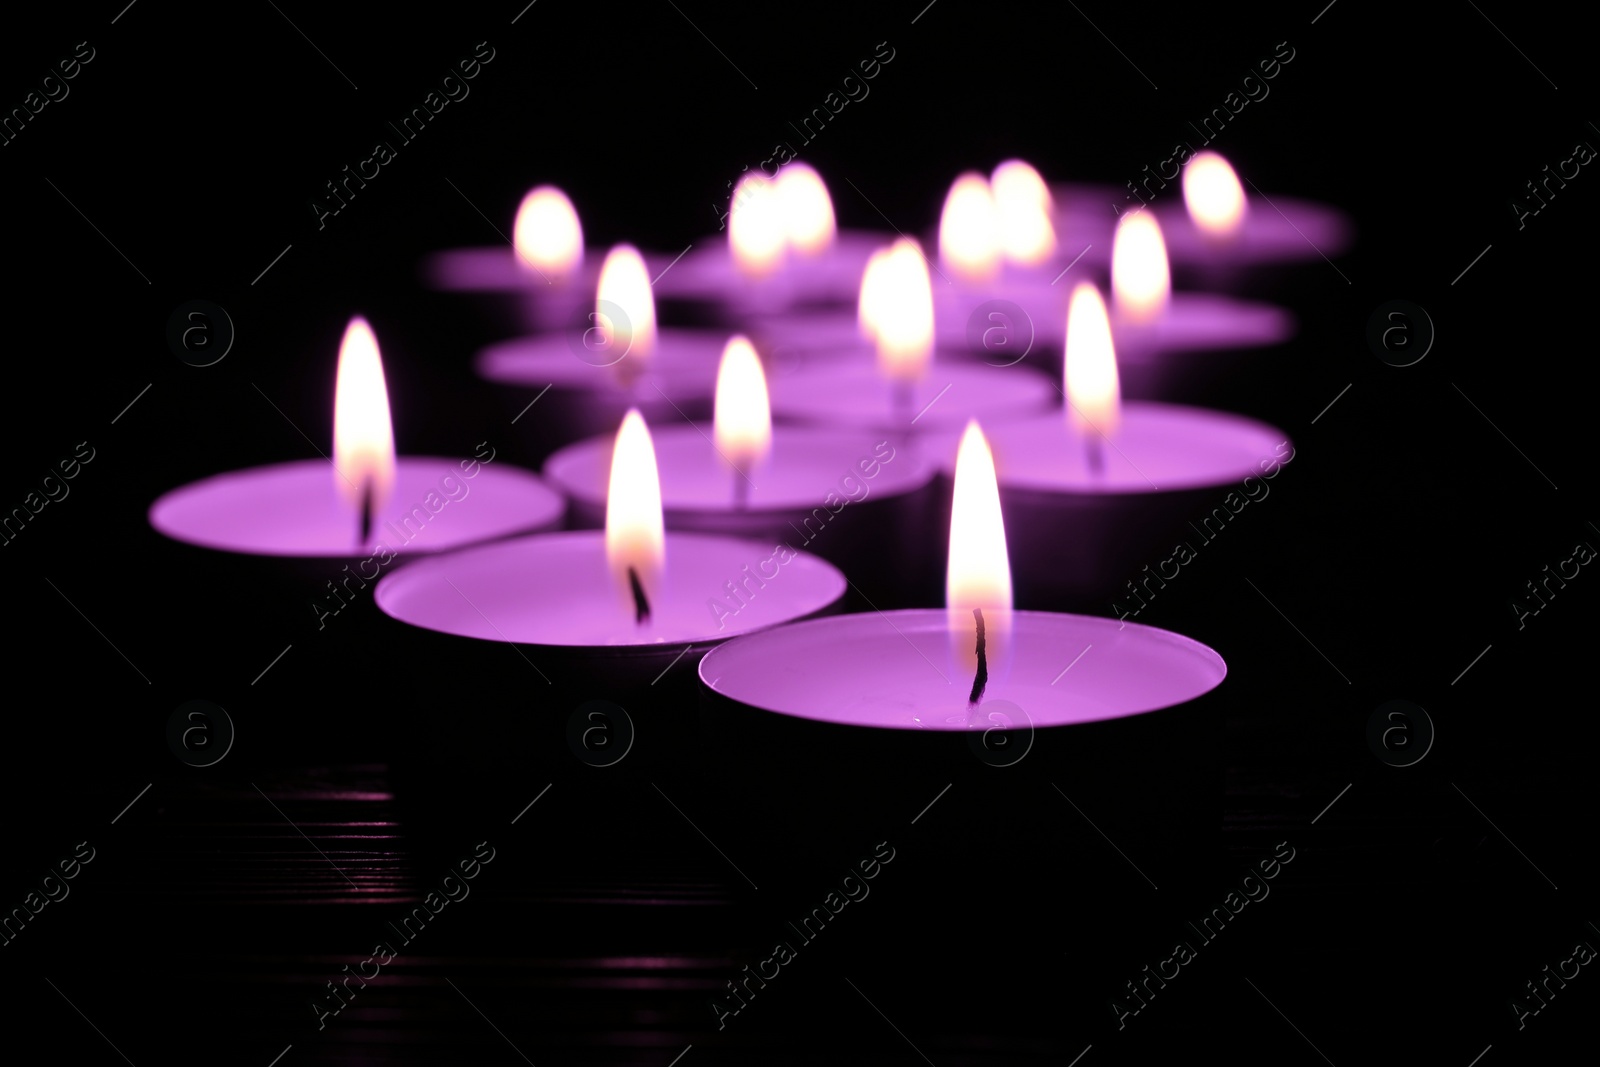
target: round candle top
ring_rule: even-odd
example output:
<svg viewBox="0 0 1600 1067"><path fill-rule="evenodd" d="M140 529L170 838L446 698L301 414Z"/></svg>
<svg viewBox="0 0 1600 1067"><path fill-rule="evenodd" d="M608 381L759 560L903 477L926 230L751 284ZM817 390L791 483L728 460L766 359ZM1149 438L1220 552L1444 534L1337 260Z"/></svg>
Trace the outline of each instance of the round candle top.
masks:
<svg viewBox="0 0 1600 1067"><path fill-rule="evenodd" d="M748 332L759 340L766 354L768 379L784 377L808 366L874 363L878 359L875 342L862 336L857 317L842 313L817 312L813 314L773 315L751 321ZM1018 318L1007 309L1000 309L995 320L981 315L973 328L963 329L953 319L935 320L935 353L947 353L964 360L972 353L984 351L986 340L995 353L989 359L994 366L1008 366L1018 361L1017 356L1005 351L1005 344L1014 339L1018 353L1027 347L1029 319ZM1004 342L993 331L997 323L1002 330L1017 326ZM1029 351L1038 352L1043 334L1036 335Z"/></svg>
<svg viewBox="0 0 1600 1067"><path fill-rule="evenodd" d="M973 296L963 304L935 299L934 351L955 354L964 359L979 354L992 366L1010 367L1029 354L1038 362L1044 349L1064 339L1065 291L1039 314L1013 301L1004 302ZM871 362L877 359L875 344L862 334L858 316L838 311L763 316L749 320L748 333L759 339L769 358L769 377L776 378L792 373L805 365L844 361Z"/></svg>
<svg viewBox="0 0 1600 1067"><path fill-rule="evenodd" d="M834 604L846 590L845 577L819 557L759 542L690 533L668 533L660 590L651 603L649 619L639 624L624 592L616 589L602 531L576 531L518 538L417 562L383 578L376 590L376 603L389 616L422 628L485 640L560 647L656 646L716 641L810 615ZM744 581L746 593L737 612L712 610L713 599L725 597L727 583ZM745 580L745 567L758 578Z"/></svg>
<svg viewBox="0 0 1600 1067"><path fill-rule="evenodd" d="M618 358L606 338L594 336L591 328L512 339L485 347L477 357L477 369L484 378L500 383L541 387L550 384L572 389L626 392L619 371L624 363L637 358L629 353ZM662 328L657 331L653 354L643 361L643 372L631 388L646 401L656 398L658 389L668 397L711 396L717 369L728 335L726 331Z"/></svg>
<svg viewBox="0 0 1600 1067"><path fill-rule="evenodd" d="M1174 292L1162 313L1143 323L1115 313L1111 319L1119 357L1167 352L1267 346L1285 342L1295 333L1295 319L1289 311L1275 305L1212 293ZM940 350L980 353L993 366L1011 366L1025 355L1058 361L1064 336L1070 276L1055 288L997 298L972 296L962 299L936 294L935 339ZM751 331L768 337L777 356L870 350L852 321L841 315L778 317L762 320Z"/></svg>
<svg viewBox="0 0 1600 1067"><path fill-rule="evenodd" d="M1192 221L1181 203L1156 209L1166 237L1171 258L1188 262L1217 259L1241 262L1267 262L1321 258L1342 253L1351 245L1351 227L1343 214L1327 206L1275 194L1269 201L1258 196L1253 199L1253 206L1232 238L1221 241L1206 234Z"/></svg>
<svg viewBox="0 0 1600 1067"><path fill-rule="evenodd" d="M148 518L154 528L172 539L219 550L270 556L341 558L369 554L380 544L399 554L435 552L511 534L555 526L565 513L565 500L528 471L491 463L484 462L427 457L399 457L388 502L374 513L372 533L365 544L359 542L359 515L339 492L327 460L302 460L224 473L169 491L151 505Z"/></svg>
<svg viewBox="0 0 1600 1067"><path fill-rule="evenodd" d="M746 321L746 331L759 342L775 363L781 363L785 355L793 352L866 354L863 358L875 358L873 344L864 336L857 314L841 311L824 312L782 313L752 317ZM781 372L779 368L769 366L769 377Z"/></svg>
<svg viewBox="0 0 1600 1067"><path fill-rule="evenodd" d="M928 484L934 473L934 467L909 455L896 456L893 444L831 429L779 426L774 431L770 456L749 473L748 511L779 511L816 508L829 493L840 493L841 473L855 480L875 497L905 494ZM735 474L715 447L710 426L680 425L651 430L659 471L663 508L668 512L733 510ZM572 497L593 504L605 503L615 435L604 435L570 445L553 454L546 462L544 476Z"/></svg>
<svg viewBox="0 0 1600 1067"><path fill-rule="evenodd" d="M1016 726L1048 727L1118 718L1178 705L1209 692L1224 680L1227 665L1214 650L1188 638L1149 626L1090 616L1019 611L1013 613L1007 676L992 676L982 702L972 710L967 706L972 677L956 668L951 652L945 609L852 614L805 621L724 643L700 661L700 680L721 695L750 706L815 721L881 728L955 731L995 727L984 709L1003 710Z"/></svg>
<svg viewBox="0 0 1600 1067"><path fill-rule="evenodd" d="M564 296L574 290L592 299L607 248L587 247L582 262L565 281L549 273L543 277L519 258L513 247L497 245L443 250L433 253L423 261L421 274L425 283L435 290L462 292L524 292L535 298ZM643 257L652 277L671 263L671 257L647 252Z"/></svg>
<svg viewBox="0 0 1600 1067"><path fill-rule="evenodd" d="M1058 344L1063 339L1070 295L1075 285L1088 275L1078 267L1068 272L1056 269L1042 275L1007 266L989 287L934 285L935 339L940 348L982 354L986 363L1001 367L1016 365L1024 356Z"/></svg>
<svg viewBox="0 0 1600 1067"><path fill-rule="evenodd" d="M1350 247L1353 229L1346 215L1331 206L1277 194L1265 196L1247 187L1244 191L1250 206L1238 233L1231 239L1214 239L1202 233L1189 216L1178 181L1168 180L1159 205L1143 206L1143 201L1123 187L1066 184L1053 186L1058 231L1069 235L1058 258L1069 259L1090 246L1082 263L1101 264L1110 262L1114 229L1121 216L1140 210L1156 211L1170 260L1175 263L1233 262L1258 263L1320 258L1319 252L1331 257ZM1142 195L1152 195L1142 185Z"/></svg>
<svg viewBox="0 0 1600 1067"><path fill-rule="evenodd" d="M1114 313L1111 322L1119 356L1161 352L1268 346L1285 342L1295 333L1295 319L1290 312L1274 305L1237 299L1219 294L1181 292L1172 294L1164 311L1149 322L1132 321Z"/></svg>
<svg viewBox="0 0 1600 1067"><path fill-rule="evenodd" d="M1104 494L1129 494L1191 489L1227 484L1264 471L1262 464L1284 463L1294 453L1284 432L1244 416L1192 407L1148 402L1123 402L1118 430L1103 447L1104 471L1097 474L1089 465L1086 436L1070 429L1063 415L994 422L986 427L1001 487L1050 492ZM959 434L942 432L923 436L925 450L947 474L954 472Z"/></svg>
<svg viewBox="0 0 1600 1067"><path fill-rule="evenodd" d="M1027 367L994 368L946 362L930 364L924 377L912 385L903 405L896 395L897 388L874 364L862 363L811 366L770 380L773 415L808 422L900 432L964 426L970 418L996 423L1047 411L1059 394L1051 379Z"/></svg>

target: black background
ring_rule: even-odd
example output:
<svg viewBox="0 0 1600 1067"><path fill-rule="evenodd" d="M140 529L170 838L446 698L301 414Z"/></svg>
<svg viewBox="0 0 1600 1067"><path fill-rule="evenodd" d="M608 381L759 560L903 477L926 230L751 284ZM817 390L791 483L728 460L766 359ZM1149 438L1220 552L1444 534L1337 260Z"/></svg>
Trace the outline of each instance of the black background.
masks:
<svg viewBox="0 0 1600 1067"><path fill-rule="evenodd" d="M1587 167L1520 228L1511 201L1580 142L1599 143L1586 36L1532 8L1360 4L1127 6L972 3L770 6L666 3L311 7L137 2L5 13L0 107L12 108L84 40L95 57L0 155L8 269L0 507L9 511L84 440L96 457L0 554L8 629L1 908L10 909L80 840L99 850L72 888L0 951L8 1043L84 1063L247 1062L448 1062L673 1062L864 1062L1143 1062L1170 1053L1322 1061L1544 1062L1585 1035L1597 1001L1587 967L1519 1030L1510 1001L1581 940L1600 943L1593 889L1592 581L1586 568L1520 630L1511 599L1582 540L1600 546L1590 469L1594 193ZM579 765L560 738L568 707L547 707L517 658L460 660L449 643L413 656L369 603L319 634L309 602L332 572L199 557L151 533L144 512L161 491L220 470L311 455L331 436L332 353L351 313L368 314L382 342L401 452L463 454L485 438L526 464L503 406L468 363L495 331L465 300L424 290L416 266L431 249L495 243L529 185L548 180L570 192L593 247L625 239L666 254L710 238L729 188L884 40L895 50L869 91L801 152L829 181L841 226L926 232L955 173L1019 154L1054 179L1119 184L1153 165L1283 40L1296 56L1214 143L1261 188L1339 205L1356 220L1358 244L1333 264L1316 257L1254 279L1300 317L1299 338L1193 399L1282 426L1298 453L1264 500L1139 618L1211 643L1229 662L1214 833L1178 858L1155 853L1111 796L1059 798L1043 778L962 780L914 827L909 822L950 777L883 765L905 798L813 854L838 860L789 878L782 845L721 814L738 802L689 752L608 773ZM899 852L865 901L719 1032L708 1000L856 859L887 838ZM499 850L476 891L322 1031L306 1004L454 862L486 838ZM1298 850L1271 893L1120 1031L1110 1001L1280 840ZM447 110L321 229L309 204L483 40L496 57ZM328 850L339 822L395 818L375 907L338 899L344 883L285 873L314 854L281 813ZM402 763L431 737L483 761L454 771L448 804L430 809L415 791L270 809L263 794L307 797L306 782L407 781ZM198 697L224 705L241 731L228 761L201 771L174 760L163 733L172 708ZM197 297L226 307L238 339L216 367L187 367L164 342L168 314ZM1389 367L1365 343L1368 315L1392 298L1426 307L1439 336L1421 364ZM1422 763L1386 767L1365 742L1372 709L1399 697L1427 708L1438 736ZM959 833L993 825L993 867L953 862L988 847Z"/></svg>

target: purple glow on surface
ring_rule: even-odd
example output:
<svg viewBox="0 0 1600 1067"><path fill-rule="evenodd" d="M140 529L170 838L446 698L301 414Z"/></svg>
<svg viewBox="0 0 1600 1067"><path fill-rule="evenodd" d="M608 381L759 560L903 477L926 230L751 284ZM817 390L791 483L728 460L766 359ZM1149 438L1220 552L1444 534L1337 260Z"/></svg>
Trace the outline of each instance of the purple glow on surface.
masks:
<svg viewBox="0 0 1600 1067"><path fill-rule="evenodd" d="M748 510L810 512L830 493L844 495L839 483L842 474L852 475L872 499L909 493L929 483L935 468L900 449L888 463L878 463L873 450L879 440L861 432L776 425L770 455L750 473ZM714 446L711 427L677 425L652 430L660 478L663 507L670 528L674 511L733 511L734 475ZM615 435L603 435L562 448L545 463L545 477L567 494L588 504L604 506ZM865 459L877 473L866 479L857 465Z"/></svg>
<svg viewBox="0 0 1600 1067"><path fill-rule="evenodd" d="M511 246L492 246L442 250L434 253L423 261L422 278L431 288L447 291L472 292L528 292L536 298L575 289L593 303L600 267L608 250L603 247L586 247L583 265L565 285L552 284L519 261ZM644 253L645 264L653 276L671 262L671 257L653 253Z"/></svg>
<svg viewBox="0 0 1600 1067"><path fill-rule="evenodd" d="M1112 318L1119 359L1140 359L1165 352L1244 348L1280 344L1295 334L1295 319L1289 311L1274 305L1209 293L1177 292L1162 316L1146 324ZM1065 295L1059 288L1043 299L1020 294L998 296L956 295L936 299L935 339L939 351L982 359L999 367L1013 354L1004 348L984 349L984 330L1001 322L979 313L985 303L1007 299L1028 314L1028 323L1004 322L1005 341L1036 364L1060 364L1065 336ZM853 313L772 315L755 321L751 333L764 340L773 355L773 377L786 373L790 367L832 359L866 361L876 359L872 345L862 338Z"/></svg>
<svg viewBox="0 0 1600 1067"><path fill-rule="evenodd" d="M936 339L942 344L965 347L969 324L976 314L986 324L991 321L979 313L989 304L999 301L1014 303L1027 313L1037 334L1053 333L1057 337L1064 337L1064 325L1072 289L1079 280L1088 280L1082 272L1084 264L1080 262L1058 282L1051 284L1063 269L1023 269L1008 265L994 282L981 286L954 280L952 284L941 284L936 275L933 289Z"/></svg>
<svg viewBox="0 0 1600 1067"><path fill-rule="evenodd" d="M830 606L846 591L844 575L818 557L800 551L783 564L774 559L736 613L724 611L721 619L707 607L711 597L727 597L726 583L739 581L746 566L755 574L774 553L773 544L673 531L667 535L662 592L652 600L650 621L639 626L613 583L601 531L579 531L518 538L413 563L379 581L375 602L388 616L421 628L485 640L542 646L656 648L666 645L716 641L799 618Z"/></svg>
<svg viewBox="0 0 1600 1067"><path fill-rule="evenodd" d="M1166 238L1169 257L1175 262L1261 263L1332 257L1345 251L1352 244L1353 230L1345 216L1331 207L1273 194L1269 202L1247 185L1245 192L1250 210L1237 236L1225 244L1216 244L1193 224L1184 207L1180 194L1176 203L1156 209Z"/></svg>
<svg viewBox="0 0 1600 1067"><path fill-rule="evenodd" d="M897 409L892 385L873 363L841 362L837 365L818 364L772 380L769 384L773 415L799 421L899 433L963 427L973 417L986 424L1035 415L1047 411L1059 393L1050 378L1025 366L994 368L974 364L935 361L914 387L908 405Z"/></svg>
<svg viewBox="0 0 1600 1067"><path fill-rule="evenodd" d="M1073 494L1141 494L1226 485L1260 473L1259 461L1275 458L1277 447L1289 438L1281 430L1242 416L1192 407L1144 402L1125 402L1122 408L1121 427L1104 449L1105 472L1098 476L1089 469L1084 438L1070 430L1064 416L1005 421L983 426L995 458L997 475L1002 489L1022 489ZM953 475L959 432L924 436L925 453L947 473Z"/></svg>
<svg viewBox="0 0 1600 1067"><path fill-rule="evenodd" d="M1083 263L1109 264L1115 227L1120 215L1141 210L1154 210L1161 226L1169 259L1174 264L1268 263L1333 257L1347 250L1353 242L1354 230L1347 216L1331 206L1275 194L1264 196L1246 183L1244 189L1249 211L1238 238L1225 244L1215 244L1192 224L1184 204L1180 176L1166 182L1165 189L1145 190L1143 196L1159 192L1162 204L1146 207L1141 199L1124 188L1066 184L1051 186L1056 205L1056 232L1067 235L1063 250L1070 258L1087 244L1093 244Z"/></svg>
<svg viewBox="0 0 1600 1067"><path fill-rule="evenodd" d="M702 300L731 305L760 305L769 288L772 294L766 300L779 305L797 300L854 302L858 294L861 278L871 253L894 242L896 235L867 231L839 231L831 247L817 256L803 256L790 249L784 265L769 279L757 281L746 278L734 262L725 232L704 239L661 277L654 287L657 297Z"/></svg>
<svg viewBox="0 0 1600 1067"><path fill-rule="evenodd" d="M725 697L753 707L815 721L891 729L958 731L994 726L984 718L984 706L1002 700L1018 706L1034 728L1125 717L1185 703L1213 690L1226 677L1226 664L1214 650L1191 639L1153 627L1090 616L1020 611L1014 612L1008 676L992 682L975 715L966 708L971 677L952 668L946 611L939 609L844 615L805 621L729 642L707 653L699 667L701 681Z"/></svg>
<svg viewBox="0 0 1600 1067"><path fill-rule="evenodd" d="M645 371L629 390L619 384L616 365L601 365L614 357L591 356L592 362L580 357L581 343L566 331L513 339L485 347L476 358L479 375L495 383L540 387L554 383L555 387L609 394L636 404L662 403L664 397L676 400L711 397L714 392L716 372L725 345L733 331L659 328L654 352L648 359Z"/></svg>
<svg viewBox="0 0 1600 1067"><path fill-rule="evenodd" d="M1166 311L1152 322L1138 323L1125 320L1112 311L1113 334L1119 359L1137 359L1164 352L1209 350L1269 346L1287 341L1295 333L1295 321L1291 312L1273 305L1240 300L1225 295L1184 292L1173 293Z"/></svg>
<svg viewBox="0 0 1600 1067"><path fill-rule="evenodd" d="M374 519L372 536L365 545L357 544L359 517L337 491L329 462L322 460L302 460L219 474L169 491L150 505L149 520L157 531L176 540L218 550L268 556L343 558L371 555L379 542L400 555L436 552L515 533L550 528L561 521L566 502L532 473L500 463L480 464L474 477L465 477L460 460L430 457L398 457L393 493Z"/></svg>

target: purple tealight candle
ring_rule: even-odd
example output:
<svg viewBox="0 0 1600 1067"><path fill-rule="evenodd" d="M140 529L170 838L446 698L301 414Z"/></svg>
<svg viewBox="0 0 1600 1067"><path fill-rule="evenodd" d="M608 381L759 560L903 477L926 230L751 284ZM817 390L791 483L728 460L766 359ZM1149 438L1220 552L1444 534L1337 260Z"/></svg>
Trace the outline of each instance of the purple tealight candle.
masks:
<svg viewBox="0 0 1600 1067"><path fill-rule="evenodd" d="M999 165L990 180L973 171L957 177L946 197L938 228L939 283L934 286L936 337L941 348L992 348L993 327L1035 335L1042 331L1044 341L1063 317L1070 285L1059 284L1079 258L1057 267L1054 260L1058 245L1049 190L1033 167L1016 159ZM1023 312L1026 322L1014 322L1015 310Z"/></svg>
<svg viewBox="0 0 1600 1067"><path fill-rule="evenodd" d="M927 262L914 239L903 238L872 256L861 282L858 321L876 352L876 367L861 358L822 359L772 381L773 414L799 421L870 429L899 434L964 424L971 418L999 419L1037 413L1049 407L1055 394L1049 379L1027 367L996 369L957 363L930 364L934 349L934 303Z"/></svg>
<svg viewBox="0 0 1600 1067"><path fill-rule="evenodd" d="M808 547L853 574L910 574L917 564L906 550L928 521L934 468L888 438L853 429L771 425L766 379L758 356L748 340L738 335L729 340L718 372L713 425L672 425L653 430L666 528L725 534ZM615 437L606 434L567 446L548 458L543 474L573 500L573 521L580 526L601 525L605 516Z"/></svg>
<svg viewBox="0 0 1600 1067"><path fill-rule="evenodd" d="M1341 252L1349 245L1349 228L1343 217L1334 211L1288 198L1260 198L1258 202L1247 196L1232 166L1218 152L1201 152L1186 164L1182 179L1184 212L1180 215L1174 206L1163 209L1171 246L1179 259L1221 263L1245 263L1320 258Z"/></svg>
<svg viewBox="0 0 1600 1067"><path fill-rule="evenodd" d="M524 196L515 217L510 245L451 249L436 252L423 263L424 280L438 290L488 294L510 308L509 322L516 328L529 331L568 329L584 321L601 271L600 257L586 252L580 219L567 195L555 186L541 185ZM657 272L671 260L652 255L645 260Z"/></svg>
<svg viewBox="0 0 1600 1067"><path fill-rule="evenodd" d="M631 245L612 248L601 271L588 323L566 331L536 335L491 345L478 354L478 372L490 381L515 387L511 392L519 417L548 390L552 395L528 426L546 439L564 441L612 429L629 408L637 408L653 419L708 417L716 368L726 335L722 332L658 327L651 284L643 259Z"/></svg>
<svg viewBox="0 0 1600 1067"><path fill-rule="evenodd" d="M1286 434L1267 425L1232 414L1159 403L1121 402L1118 364L1106 310L1097 290L1086 282L1074 290L1067 326L1064 385L1068 402L1065 414L996 423L990 435L1010 516L1011 541L1022 586L1036 596L1088 603L1115 595L1161 543L1162 535L1231 484L1240 500L1266 494L1264 482L1294 455ZM924 436L923 447L948 474L955 470L956 442L949 433Z"/></svg>
<svg viewBox="0 0 1600 1067"><path fill-rule="evenodd" d="M818 722L895 730L970 731L1047 728L1131 716L1188 702L1215 688L1225 677L1226 665L1212 649L1174 633L1106 618L1012 610L1011 579L994 464L983 435L974 422L962 435L952 506L945 609L845 615L799 623L733 641L709 653L700 664L700 680L721 698L754 708Z"/></svg>
<svg viewBox="0 0 1600 1067"><path fill-rule="evenodd" d="M727 240L710 242L690 251L659 278L660 296L711 303L737 314L773 310L796 304L841 303L851 300L869 254L888 240L882 234L838 231L828 190L815 170L804 163L791 163L781 168L772 180L758 174L747 175L737 184L727 216Z"/></svg>
<svg viewBox="0 0 1600 1067"><path fill-rule="evenodd" d="M976 423L964 432L952 504L944 609L867 612L799 622L733 639L701 660L701 736L741 803L728 816L747 842L782 842L753 858L770 877L796 875L830 857L829 844L900 811L914 823L925 816L1006 851L1025 847L1030 822L1003 815L1021 783L1032 782L1042 804L1059 804L1047 782L1068 800L1083 793L1139 824L1142 835L1185 863L1195 839L1216 822L1214 742L1221 732L1222 703L1210 694L1224 681L1227 666L1215 651L1182 635L1107 618L1013 610L1005 530L993 464Z"/></svg>
<svg viewBox="0 0 1600 1067"><path fill-rule="evenodd" d="M1350 247L1353 231L1347 216L1328 206L1281 195L1247 194L1234 169L1220 154L1210 151L1191 153L1186 150L1119 190L1068 186L1058 190L1059 197L1076 207L1070 223L1078 234L1096 247L1091 256L1109 256L1112 221L1138 212L1153 211L1161 223L1174 265L1207 268L1271 264L1336 256ZM1181 194L1176 196L1171 183L1181 181Z"/></svg>
<svg viewBox="0 0 1600 1067"><path fill-rule="evenodd" d="M846 580L833 566L810 554L767 543L725 537L664 531L660 483L650 434L638 412L630 410L618 432L609 479L605 530L558 533L518 538L420 562L383 579L377 590L377 604L389 616L420 628L488 641L561 650L562 659L606 664L607 684L623 686L644 680L695 646L703 648L724 639L830 609L845 592ZM708 605L732 583L745 591L738 611L719 615Z"/></svg>
<svg viewBox="0 0 1600 1067"><path fill-rule="evenodd" d="M1222 355L1209 360L1194 356L1175 357L1175 353L1222 352L1231 357L1241 349L1274 345L1286 341L1294 332L1294 317L1282 308L1211 293L1174 293L1163 231L1153 211L1124 214L1118 223L1114 239L1111 273L1113 301L1111 323L1119 363L1131 395L1159 399L1175 393L1174 383L1195 377L1200 368L1229 362Z"/></svg>
<svg viewBox="0 0 1600 1067"><path fill-rule="evenodd" d="M433 552L560 524L566 502L530 472L496 463L496 449L483 441L472 460L395 456L385 379L376 339L363 317L349 322L340 350L335 403L334 459L294 461L221 474L167 492L150 505L149 520L155 529L174 540L230 552L279 557L350 558L373 555L381 565L396 555Z"/></svg>

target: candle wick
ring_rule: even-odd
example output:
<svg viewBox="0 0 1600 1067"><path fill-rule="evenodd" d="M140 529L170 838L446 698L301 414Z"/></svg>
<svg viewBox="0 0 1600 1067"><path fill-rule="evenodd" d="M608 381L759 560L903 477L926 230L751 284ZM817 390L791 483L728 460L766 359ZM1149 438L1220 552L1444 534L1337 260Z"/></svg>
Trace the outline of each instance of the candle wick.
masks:
<svg viewBox="0 0 1600 1067"><path fill-rule="evenodd" d="M636 611L636 622L641 625L650 619L650 605L640 580L636 569L630 565L628 569L628 577Z"/></svg>
<svg viewBox="0 0 1600 1067"><path fill-rule="evenodd" d="M369 476L363 479L361 497L359 539L358 546L365 546L370 540L373 515L373 501L374 491L373 478Z"/></svg>
<svg viewBox="0 0 1600 1067"><path fill-rule="evenodd" d="M1104 452L1101 438L1097 433L1086 438L1086 447L1087 465L1092 475L1097 478L1103 478L1105 473L1105 463Z"/></svg>
<svg viewBox="0 0 1600 1067"><path fill-rule="evenodd" d="M986 648L986 630L981 608L974 608L973 612L976 622L976 650L977 664L975 676L969 699L969 709L977 706L986 688L988 677L988 670Z"/></svg>
<svg viewBox="0 0 1600 1067"><path fill-rule="evenodd" d="M912 412L915 390L914 382L895 380L892 386L892 400L897 420L908 426L912 420Z"/></svg>
<svg viewBox="0 0 1600 1067"><path fill-rule="evenodd" d="M749 498L749 482L747 473L744 466L735 464L734 468L733 495L733 505L735 510L742 511L747 510Z"/></svg>

